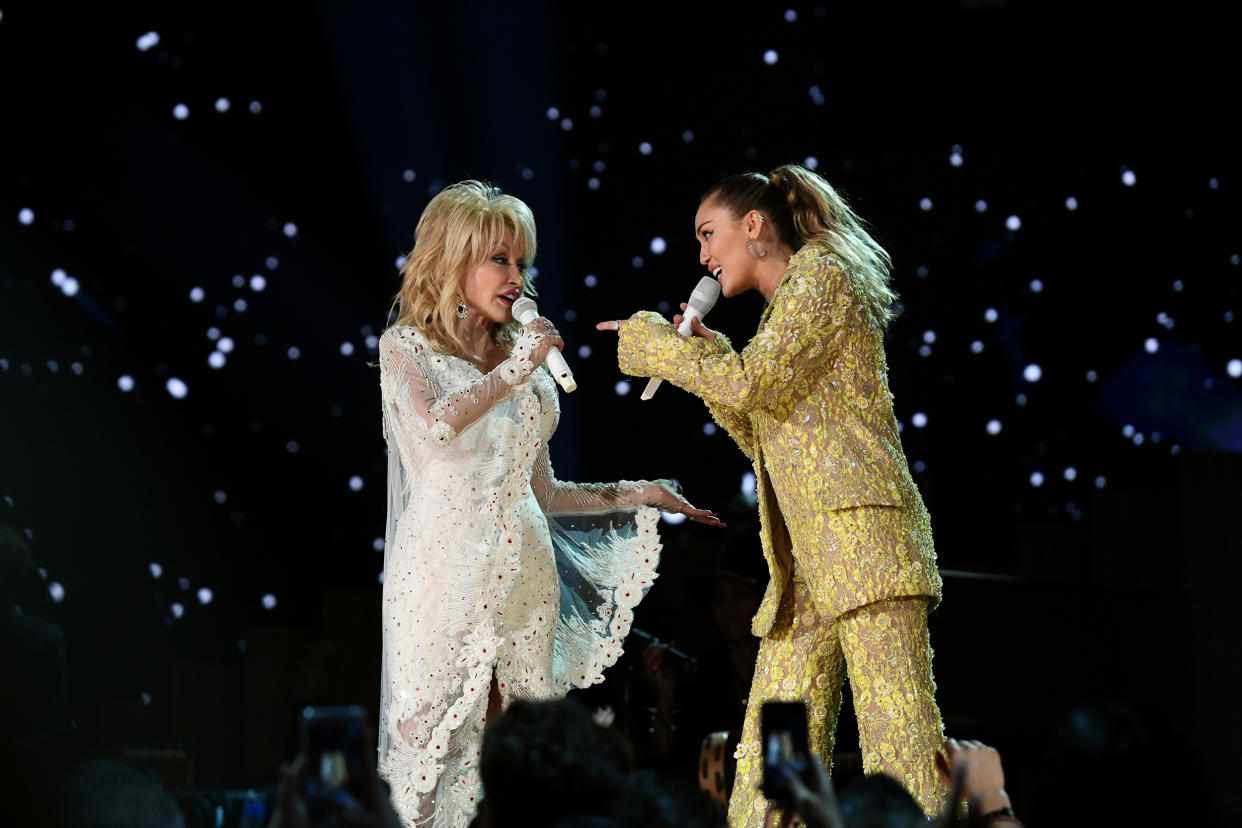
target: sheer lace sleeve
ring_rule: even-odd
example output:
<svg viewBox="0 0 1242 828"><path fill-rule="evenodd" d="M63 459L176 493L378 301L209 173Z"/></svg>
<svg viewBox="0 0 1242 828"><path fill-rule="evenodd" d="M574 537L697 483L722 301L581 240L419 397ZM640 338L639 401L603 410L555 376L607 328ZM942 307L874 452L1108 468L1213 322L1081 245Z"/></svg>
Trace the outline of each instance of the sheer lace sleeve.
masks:
<svg viewBox="0 0 1242 828"><path fill-rule="evenodd" d="M798 376L814 370L836 354L854 298L847 276L830 256L813 250L804 256L797 255L768 308L759 332L740 353L714 347L701 338L683 338L658 314L639 312L621 330L618 352L620 368L627 374L662 378L700 397L711 406L745 413L763 407L788 389Z"/></svg>
<svg viewBox="0 0 1242 828"><path fill-rule="evenodd" d="M450 358L431 349L424 340L410 329L390 328L380 339L380 363L383 385L395 406L419 418L426 427L429 437L439 444L448 444L463 430L482 418L492 407L509 396L512 386L527 380L535 366L528 357L539 342L539 336L524 332L519 336L511 357L473 383L454 378L446 363Z"/></svg>
<svg viewBox="0 0 1242 828"><path fill-rule="evenodd" d="M575 483L559 481L555 477L551 463L547 444L540 447L532 471L531 487L544 512L550 516L576 514L581 515L596 514L635 509L655 501L655 495L647 489L652 485L646 481L620 481L613 483Z"/></svg>

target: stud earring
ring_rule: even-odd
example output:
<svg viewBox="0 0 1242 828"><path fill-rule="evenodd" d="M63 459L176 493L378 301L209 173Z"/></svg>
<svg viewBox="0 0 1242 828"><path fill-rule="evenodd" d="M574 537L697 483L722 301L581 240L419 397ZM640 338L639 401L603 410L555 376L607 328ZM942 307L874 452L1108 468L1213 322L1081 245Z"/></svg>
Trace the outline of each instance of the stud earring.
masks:
<svg viewBox="0 0 1242 828"><path fill-rule="evenodd" d="M747 245L749 252L757 258L765 258L769 251L766 247L762 252L756 251L752 240L748 240Z"/></svg>
<svg viewBox="0 0 1242 828"><path fill-rule="evenodd" d="M469 309L460 295L457 298L457 306L456 311L458 319L463 319L467 317L469 312Z"/></svg>

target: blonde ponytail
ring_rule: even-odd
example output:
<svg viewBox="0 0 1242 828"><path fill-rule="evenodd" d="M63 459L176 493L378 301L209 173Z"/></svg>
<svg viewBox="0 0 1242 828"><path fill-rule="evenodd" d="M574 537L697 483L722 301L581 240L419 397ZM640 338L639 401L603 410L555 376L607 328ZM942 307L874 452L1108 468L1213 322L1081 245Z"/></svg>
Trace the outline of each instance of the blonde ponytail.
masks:
<svg viewBox="0 0 1242 828"><path fill-rule="evenodd" d="M802 165L792 164L779 167L766 176L759 173L745 173L727 177L717 184L702 200L713 199L738 219L754 208L764 214L782 242L796 251L808 243L826 246L852 276L879 327L884 330L893 317L892 306L898 297L891 287L891 257L868 233L865 222L854 212L842 196L822 177Z"/></svg>

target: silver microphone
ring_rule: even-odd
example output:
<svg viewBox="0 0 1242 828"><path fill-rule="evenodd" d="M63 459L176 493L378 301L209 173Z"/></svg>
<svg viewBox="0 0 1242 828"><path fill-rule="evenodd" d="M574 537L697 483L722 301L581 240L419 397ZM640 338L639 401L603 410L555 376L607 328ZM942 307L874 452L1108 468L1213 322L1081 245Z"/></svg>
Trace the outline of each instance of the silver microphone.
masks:
<svg viewBox="0 0 1242 828"><path fill-rule="evenodd" d="M545 362L558 383L567 393L576 390L577 386L571 371L559 349L555 346L551 346L546 355ZM513 303L512 310L515 320L524 325L538 318L539 314L536 303L530 297L521 297Z"/></svg>
<svg viewBox="0 0 1242 828"><path fill-rule="evenodd" d="M721 287L718 281L710 276L704 276L698 283L692 293L683 316L683 321L677 330L678 334L684 337L692 337L692 318L697 318L701 321L714 306L721 293ZM644 400L650 400L663 381L657 378L652 378L646 386L640 398Z"/></svg>

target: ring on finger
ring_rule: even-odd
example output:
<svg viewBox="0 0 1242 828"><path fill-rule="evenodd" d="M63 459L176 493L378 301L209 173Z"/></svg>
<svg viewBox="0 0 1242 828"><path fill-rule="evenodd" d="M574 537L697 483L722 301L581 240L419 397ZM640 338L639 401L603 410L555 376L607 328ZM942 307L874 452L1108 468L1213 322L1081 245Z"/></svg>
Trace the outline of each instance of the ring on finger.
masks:
<svg viewBox="0 0 1242 828"><path fill-rule="evenodd" d="M613 323L613 330L615 331L619 331L620 325L620 321L614 320Z"/></svg>

